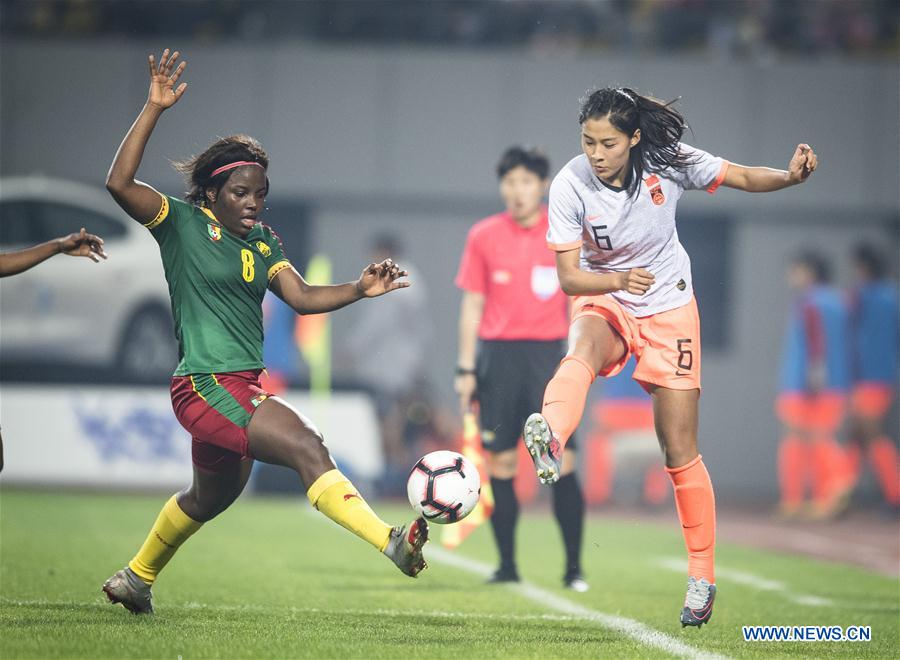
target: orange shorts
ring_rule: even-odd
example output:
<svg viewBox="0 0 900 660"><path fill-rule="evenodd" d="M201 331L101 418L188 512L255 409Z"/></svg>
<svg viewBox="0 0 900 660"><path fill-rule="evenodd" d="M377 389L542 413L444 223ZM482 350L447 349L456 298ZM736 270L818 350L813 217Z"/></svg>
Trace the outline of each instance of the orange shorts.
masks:
<svg viewBox="0 0 900 660"><path fill-rule="evenodd" d="M868 419L879 419L885 416L890 409L895 389L886 383L874 382L861 382L856 385L851 394L851 410L856 417Z"/></svg>
<svg viewBox="0 0 900 660"><path fill-rule="evenodd" d="M574 296L572 304L572 322L586 316L599 316L608 322L624 340L627 348L625 355L618 363L599 372L600 377L614 376L622 370L631 354L635 355L637 365L632 377L648 390L651 384L678 390L701 389L701 356L699 316L695 299L680 307L661 313L639 318L625 311L610 295L593 296Z"/></svg>
<svg viewBox="0 0 900 660"><path fill-rule="evenodd" d="M779 418L785 425L802 430L809 430L828 433L834 433L840 426L844 418L846 407L846 396L841 392L826 391L816 393L790 392L782 394L777 398L776 409Z"/></svg>

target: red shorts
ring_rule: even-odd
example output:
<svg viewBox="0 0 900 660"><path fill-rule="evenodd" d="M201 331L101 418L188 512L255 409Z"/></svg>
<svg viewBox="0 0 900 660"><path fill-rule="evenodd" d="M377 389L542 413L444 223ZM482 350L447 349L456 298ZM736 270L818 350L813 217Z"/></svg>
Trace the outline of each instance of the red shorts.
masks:
<svg viewBox="0 0 900 660"><path fill-rule="evenodd" d="M572 304L572 323L583 316L599 316L608 322L624 340L627 350L620 362L600 372L600 376L606 377L615 375L623 369L630 355L634 353L637 363L633 376L648 392L651 384L677 390L701 389L701 361L700 330L699 316L695 299L680 307L648 316L638 318L624 310L610 295L592 296L574 296Z"/></svg>
<svg viewBox="0 0 900 660"><path fill-rule="evenodd" d="M894 393L894 389L890 384L878 382L861 382L854 387L851 396L851 412L857 417L867 419L882 419L890 409Z"/></svg>
<svg viewBox="0 0 900 660"><path fill-rule="evenodd" d="M780 420L787 426L802 430L808 430L829 433L833 433L837 431L843 421L846 409L846 396L843 392L835 391L824 391L819 393L796 392L790 392L782 394L778 397L776 404L776 410Z"/></svg>
<svg viewBox="0 0 900 660"><path fill-rule="evenodd" d="M251 457L246 428L256 407L271 395L260 387L259 378L261 370L216 374L197 374L173 377L171 384L171 395L174 412L179 422L192 436L192 459L195 466L203 470L215 472L225 470L241 460Z"/></svg>

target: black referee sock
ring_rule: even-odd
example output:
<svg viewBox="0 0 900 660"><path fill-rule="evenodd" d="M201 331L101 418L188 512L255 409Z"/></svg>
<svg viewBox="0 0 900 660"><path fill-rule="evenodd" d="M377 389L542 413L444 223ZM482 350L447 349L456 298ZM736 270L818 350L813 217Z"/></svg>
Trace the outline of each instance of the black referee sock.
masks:
<svg viewBox="0 0 900 660"><path fill-rule="evenodd" d="M514 543L515 530L519 513L519 505L513 487L513 479L500 479L491 477L490 481L494 500L494 508L491 518L493 532L500 556L500 571L516 572L514 553Z"/></svg>
<svg viewBox="0 0 900 660"><path fill-rule="evenodd" d="M585 506L583 495L576 474L573 472L560 478L553 487L553 510L559 525L565 546L566 560L566 578L581 574L581 563L580 558L582 541Z"/></svg>

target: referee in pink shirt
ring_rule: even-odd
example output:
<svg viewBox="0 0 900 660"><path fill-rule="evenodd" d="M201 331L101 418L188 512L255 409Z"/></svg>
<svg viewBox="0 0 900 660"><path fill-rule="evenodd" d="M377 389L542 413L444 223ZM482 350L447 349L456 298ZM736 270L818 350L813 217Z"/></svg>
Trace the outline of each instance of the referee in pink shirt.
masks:
<svg viewBox="0 0 900 660"><path fill-rule="evenodd" d="M467 412L476 398L479 402L480 424L495 503L491 521L501 564L489 582L515 582L519 580L515 557L515 530L520 508L512 486L518 464L517 443L525 420L533 410L540 409L544 387L564 355L569 323L568 299L558 285L554 253L547 249L548 216L543 201L548 186L549 160L537 150L513 146L504 153L497 167L500 193L507 211L483 219L470 228L455 284L464 291L460 312L458 361L455 384L463 413ZM562 533L566 557L563 584L577 592L589 589L581 573L580 555L585 504L575 471L575 445L569 439L562 460L561 478L553 487L553 509Z"/></svg>

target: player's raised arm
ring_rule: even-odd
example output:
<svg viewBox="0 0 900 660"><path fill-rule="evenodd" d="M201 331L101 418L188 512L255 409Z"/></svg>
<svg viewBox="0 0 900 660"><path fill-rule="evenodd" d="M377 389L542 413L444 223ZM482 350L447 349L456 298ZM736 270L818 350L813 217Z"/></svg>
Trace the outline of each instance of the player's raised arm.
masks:
<svg viewBox="0 0 900 660"><path fill-rule="evenodd" d="M161 114L180 99L187 87L186 82L174 87L186 66L184 60L173 69L179 56L178 50L173 53L165 49L158 64L152 54L148 57L150 79L149 98L119 147L107 176L106 187L118 204L134 219L143 223L153 220L160 210L160 194L150 186L134 179L150 136Z"/></svg>
<svg viewBox="0 0 900 660"><path fill-rule="evenodd" d="M84 227L78 233L74 233L25 249L0 255L0 277L15 275L31 268L57 254L64 253L73 256L86 256L96 263L101 259L106 259L107 255L103 249L103 239L95 235L87 233Z"/></svg>
<svg viewBox="0 0 900 660"><path fill-rule="evenodd" d="M721 184L728 187L750 192L770 192L778 190L805 182L816 169L818 164L817 156L809 145L801 143L797 146L786 171L764 167L749 167L731 163Z"/></svg>
<svg viewBox="0 0 900 660"><path fill-rule="evenodd" d="M371 263L362 272L358 281L335 285L309 285L294 268L287 268L277 274L270 284L271 290L299 314L314 314L334 311L363 298L376 297L398 289L408 287L410 282L398 279L408 276L408 272L402 269L389 258L380 263Z"/></svg>

